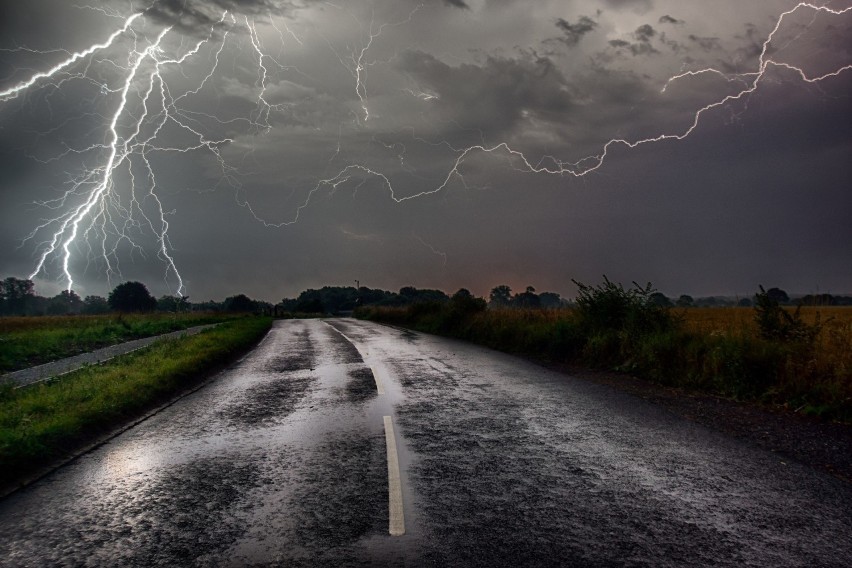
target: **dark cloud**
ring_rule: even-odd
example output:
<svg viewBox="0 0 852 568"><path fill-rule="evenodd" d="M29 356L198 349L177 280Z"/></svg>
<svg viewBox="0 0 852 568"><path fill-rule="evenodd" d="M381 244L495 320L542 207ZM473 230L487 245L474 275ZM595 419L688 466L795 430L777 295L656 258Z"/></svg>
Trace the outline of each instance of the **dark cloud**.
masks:
<svg viewBox="0 0 852 568"><path fill-rule="evenodd" d="M634 33L634 37L641 42L649 42L657 33L651 25L646 24L637 28Z"/></svg>
<svg viewBox="0 0 852 568"><path fill-rule="evenodd" d="M682 21L675 18L669 15L664 15L659 18L658 23L665 24L682 24L686 22Z"/></svg>
<svg viewBox="0 0 852 568"><path fill-rule="evenodd" d="M621 39L611 40L607 43L612 47L619 50L628 50L634 56L653 54L660 52L651 44L651 40L658 35L655 29L648 23L637 28L632 35L636 42L631 42Z"/></svg>
<svg viewBox="0 0 852 568"><path fill-rule="evenodd" d="M718 50L721 49L720 39L717 37L702 37L691 34L687 38L702 49L706 51Z"/></svg>
<svg viewBox="0 0 852 568"><path fill-rule="evenodd" d="M463 1L465 0L443 0L445 4L459 8L464 9L469 9L469 7L466 2Z"/></svg>
<svg viewBox="0 0 852 568"><path fill-rule="evenodd" d="M165 24L174 26L185 33L192 34L215 25L221 18L222 12L226 10L235 13L251 15L281 10L284 3L271 0L192 0L157 0L152 6L145 10L146 15Z"/></svg>
<svg viewBox="0 0 852 568"><path fill-rule="evenodd" d="M586 16L583 16L574 24L560 17L556 22L556 26L564 33L564 37L560 38L561 41L570 46L577 45L583 36L591 32L598 27L598 23Z"/></svg>

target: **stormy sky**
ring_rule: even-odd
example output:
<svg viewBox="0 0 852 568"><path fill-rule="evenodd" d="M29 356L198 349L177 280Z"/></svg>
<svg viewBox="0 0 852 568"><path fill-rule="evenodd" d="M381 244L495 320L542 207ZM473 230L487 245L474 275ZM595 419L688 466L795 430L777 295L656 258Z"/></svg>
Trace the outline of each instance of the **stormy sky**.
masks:
<svg viewBox="0 0 852 568"><path fill-rule="evenodd" d="M499 283L574 295L572 281L650 281L667 295L751 295L760 283L796 293L852 293L852 69L815 81L852 63L852 10L839 15L803 6L786 17L763 49L781 14L798 4L787 0L538 0L376 0L372 1L190 0L71 2L61 0L0 3L0 276L34 277L38 294L51 295L70 284L79 295L104 294L123 280L142 280L156 296L180 292L196 302L241 293L273 302L311 287L355 284L395 290L408 285L454 291L463 286L482 296ZM820 0L817 4L841 12L852 2Z"/></svg>

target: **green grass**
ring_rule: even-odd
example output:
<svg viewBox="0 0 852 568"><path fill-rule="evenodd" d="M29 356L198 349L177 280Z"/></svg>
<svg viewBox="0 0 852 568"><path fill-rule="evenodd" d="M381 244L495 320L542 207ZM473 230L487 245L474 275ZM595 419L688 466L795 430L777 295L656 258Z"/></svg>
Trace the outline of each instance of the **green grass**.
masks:
<svg viewBox="0 0 852 568"><path fill-rule="evenodd" d="M158 342L147 348L115 359L103 365L87 367L64 376L58 380L16 390L7 385L0 387L0 486L5 486L74 451L106 432L141 415L180 392L198 383L211 372L244 352L262 338L271 325L271 318L246 317L230 321L194 336Z"/></svg>
<svg viewBox="0 0 852 568"><path fill-rule="evenodd" d="M0 317L0 373L9 372L67 357L122 342L179 330L194 326L224 321L234 316L205 313L167 314L152 314L85 316L22 317Z"/></svg>

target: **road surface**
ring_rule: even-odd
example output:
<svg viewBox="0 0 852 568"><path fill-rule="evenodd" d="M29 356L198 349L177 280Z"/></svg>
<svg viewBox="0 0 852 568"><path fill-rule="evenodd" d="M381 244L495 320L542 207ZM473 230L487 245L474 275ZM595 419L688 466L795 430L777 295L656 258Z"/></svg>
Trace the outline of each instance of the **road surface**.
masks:
<svg viewBox="0 0 852 568"><path fill-rule="evenodd" d="M852 485L677 418L644 401L476 346L349 319L279 321L255 351L202 388L102 446L0 502L0 566L644 566L848 566L852 553Z"/></svg>

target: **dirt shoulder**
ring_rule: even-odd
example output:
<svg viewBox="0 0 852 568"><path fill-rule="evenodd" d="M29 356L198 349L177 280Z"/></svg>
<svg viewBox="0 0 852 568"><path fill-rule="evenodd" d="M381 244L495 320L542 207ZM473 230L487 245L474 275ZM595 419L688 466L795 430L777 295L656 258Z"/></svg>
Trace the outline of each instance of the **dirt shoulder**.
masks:
<svg viewBox="0 0 852 568"><path fill-rule="evenodd" d="M787 409L762 406L663 386L622 373L591 370L566 364L546 364L550 369L596 383L608 385L662 406L674 414L731 436L751 443L842 479L852 483L852 425L824 421L799 415Z"/></svg>

